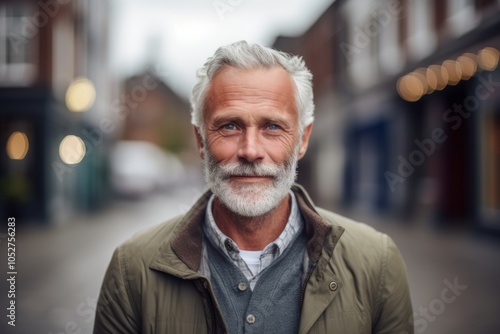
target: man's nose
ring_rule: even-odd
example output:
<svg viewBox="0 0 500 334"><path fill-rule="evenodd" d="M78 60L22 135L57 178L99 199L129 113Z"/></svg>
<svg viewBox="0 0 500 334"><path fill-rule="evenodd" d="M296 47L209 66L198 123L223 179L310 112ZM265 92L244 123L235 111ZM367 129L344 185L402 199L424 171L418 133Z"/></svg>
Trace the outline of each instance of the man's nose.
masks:
<svg viewBox="0 0 500 334"><path fill-rule="evenodd" d="M238 148L237 155L238 159L243 159L249 162L252 162L260 160L264 158L264 149L260 140L259 136L259 132L257 128L247 128L241 137Z"/></svg>

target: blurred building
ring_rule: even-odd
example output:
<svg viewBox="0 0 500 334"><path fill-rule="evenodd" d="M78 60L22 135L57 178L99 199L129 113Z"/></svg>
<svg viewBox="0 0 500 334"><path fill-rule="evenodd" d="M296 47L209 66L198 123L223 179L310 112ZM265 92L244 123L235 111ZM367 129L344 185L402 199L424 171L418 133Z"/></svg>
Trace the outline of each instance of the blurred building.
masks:
<svg viewBox="0 0 500 334"><path fill-rule="evenodd" d="M107 68L107 1L92 0L86 1L51 0L18 0L14 1L0 0L0 211L3 216L9 215L44 222L57 221L77 211L86 211L100 206L106 198L106 161L105 156L107 140L114 130L114 119L110 118L109 79Z"/></svg>
<svg viewBox="0 0 500 334"><path fill-rule="evenodd" d="M300 181L306 183L321 204L330 207L340 204L357 209L400 214L404 217L419 216L441 224L500 230L500 70L498 66L500 43L500 1L490 0L392 1L336 0L301 37L279 37L274 45L277 49L303 55L315 78L316 120L310 150L301 166Z"/></svg>
<svg viewBox="0 0 500 334"><path fill-rule="evenodd" d="M119 137L120 141L115 144L111 152L111 177L113 189L117 195L133 198L141 198L159 190L167 190L181 184L185 181L185 171L186 167L183 163L191 163L195 147L193 131L190 122L189 103L179 96L151 70L144 73L131 77L125 80L123 99L123 128Z"/></svg>
<svg viewBox="0 0 500 334"><path fill-rule="evenodd" d="M180 153L194 147L194 137L190 120L190 108L189 103L177 94L162 80L151 71L146 71L148 72L128 78L125 83L125 94L128 98L127 109L128 116L125 119L123 133L120 137L124 140L134 140L147 141L155 144L173 153Z"/></svg>
<svg viewBox="0 0 500 334"><path fill-rule="evenodd" d="M299 161L299 182L305 185L315 200L325 206L332 206L332 203L342 201L342 182L345 162L345 150L343 140L346 114L342 110L343 101L342 96L343 79L342 64L335 53L335 49L342 37L337 32L342 26L335 2L319 18L302 36L296 37L279 36L274 43L274 48L302 56L313 75L315 103L315 122L306 157Z"/></svg>

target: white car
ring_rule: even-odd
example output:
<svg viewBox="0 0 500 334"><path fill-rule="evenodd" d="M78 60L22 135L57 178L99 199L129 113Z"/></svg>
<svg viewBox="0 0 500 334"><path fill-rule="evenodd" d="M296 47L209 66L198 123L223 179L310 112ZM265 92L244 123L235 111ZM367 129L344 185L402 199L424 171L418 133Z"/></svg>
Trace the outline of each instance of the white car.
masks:
<svg viewBox="0 0 500 334"><path fill-rule="evenodd" d="M167 189L169 187L181 183L184 177L184 167L178 157L165 151L158 146L150 142L142 141L118 141L112 150L110 159L111 167L111 178L112 186L118 194L129 197L142 197L157 190Z"/></svg>

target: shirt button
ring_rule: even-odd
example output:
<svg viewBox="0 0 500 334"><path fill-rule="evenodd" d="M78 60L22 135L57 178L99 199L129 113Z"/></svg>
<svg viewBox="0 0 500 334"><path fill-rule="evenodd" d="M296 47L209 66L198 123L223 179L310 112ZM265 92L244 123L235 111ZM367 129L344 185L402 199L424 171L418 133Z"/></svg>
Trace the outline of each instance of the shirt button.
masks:
<svg viewBox="0 0 500 334"><path fill-rule="evenodd" d="M335 281L331 281L333 282L330 282L329 287L331 291L336 291L338 287L338 285Z"/></svg>
<svg viewBox="0 0 500 334"><path fill-rule="evenodd" d="M248 316L247 314L246 321L250 324L251 324L255 323L255 319L256 320L254 315L250 314Z"/></svg>
<svg viewBox="0 0 500 334"><path fill-rule="evenodd" d="M230 252L234 249L233 248L230 241L228 240L225 241L225 246L228 252Z"/></svg>
<svg viewBox="0 0 500 334"><path fill-rule="evenodd" d="M246 291L248 287L247 283L243 282L240 282L238 285L238 289L241 291Z"/></svg>

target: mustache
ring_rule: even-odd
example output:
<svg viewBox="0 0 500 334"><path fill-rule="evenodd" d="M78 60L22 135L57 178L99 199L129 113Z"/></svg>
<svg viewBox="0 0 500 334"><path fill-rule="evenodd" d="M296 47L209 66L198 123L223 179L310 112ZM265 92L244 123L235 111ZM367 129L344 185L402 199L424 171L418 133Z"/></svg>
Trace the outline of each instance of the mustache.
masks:
<svg viewBox="0 0 500 334"><path fill-rule="evenodd" d="M237 163L231 163L222 165L220 164L218 165L218 169L220 177L224 180L228 179L235 176L251 176L270 177L275 178L279 175L283 168L278 165L266 163L248 163L241 162Z"/></svg>

